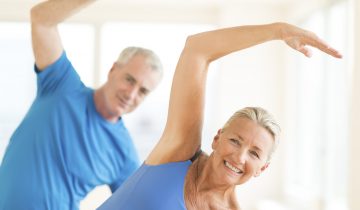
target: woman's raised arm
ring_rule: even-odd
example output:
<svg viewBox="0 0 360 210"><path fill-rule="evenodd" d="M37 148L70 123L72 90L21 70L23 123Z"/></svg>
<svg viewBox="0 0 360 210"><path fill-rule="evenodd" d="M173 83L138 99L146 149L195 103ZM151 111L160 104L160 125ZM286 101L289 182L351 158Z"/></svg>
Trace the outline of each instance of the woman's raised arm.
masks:
<svg viewBox="0 0 360 210"><path fill-rule="evenodd" d="M207 70L210 63L215 60L230 53L272 40L282 40L294 49L299 51L310 58L311 55L310 50L305 46L311 46L317 48L326 53L338 58L342 57L336 50L330 47L313 33L286 23L275 23L273 24L235 27L216 30L189 36L178 62L174 76L171 91L168 116L166 126L162 136L159 142L145 162L152 165L164 163L188 160L192 157L201 144L201 136L203 120L204 104Z"/></svg>

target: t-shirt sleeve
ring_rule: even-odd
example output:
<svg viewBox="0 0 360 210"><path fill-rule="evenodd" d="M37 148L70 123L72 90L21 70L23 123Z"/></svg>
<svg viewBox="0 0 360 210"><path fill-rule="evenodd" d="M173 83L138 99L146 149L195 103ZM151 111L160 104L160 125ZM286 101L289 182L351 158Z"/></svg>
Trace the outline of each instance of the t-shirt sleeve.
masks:
<svg viewBox="0 0 360 210"><path fill-rule="evenodd" d="M84 86L80 79L79 75L77 73L71 63L68 59L65 52L64 50L62 54L58 60L40 72L35 64L34 68L37 75L37 96L45 95L51 93L55 93L59 94L75 90Z"/></svg>
<svg viewBox="0 0 360 210"><path fill-rule="evenodd" d="M115 181L109 185L112 192L113 193L123 184L126 179L130 176L138 169L140 165L139 160L137 156L138 155L134 153L134 157L131 160L127 161L126 165L124 166L123 170L120 174L119 178Z"/></svg>

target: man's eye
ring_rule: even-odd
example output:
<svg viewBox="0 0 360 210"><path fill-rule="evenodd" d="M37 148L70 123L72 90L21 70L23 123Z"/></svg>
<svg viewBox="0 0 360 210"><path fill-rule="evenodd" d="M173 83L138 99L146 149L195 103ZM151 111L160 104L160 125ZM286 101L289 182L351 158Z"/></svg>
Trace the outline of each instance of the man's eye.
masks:
<svg viewBox="0 0 360 210"><path fill-rule="evenodd" d="M230 139L231 142L235 144L239 145L240 143L238 140L234 139Z"/></svg>
<svg viewBox="0 0 360 210"><path fill-rule="evenodd" d="M141 95L147 95L148 93L149 92L145 89L141 89L140 91Z"/></svg>

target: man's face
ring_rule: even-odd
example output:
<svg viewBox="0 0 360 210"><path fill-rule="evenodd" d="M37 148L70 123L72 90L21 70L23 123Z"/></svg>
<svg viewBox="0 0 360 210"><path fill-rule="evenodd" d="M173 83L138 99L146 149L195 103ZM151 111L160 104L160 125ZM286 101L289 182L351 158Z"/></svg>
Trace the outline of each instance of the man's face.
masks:
<svg viewBox="0 0 360 210"><path fill-rule="evenodd" d="M107 110L110 115L118 118L126 113L132 112L144 99L153 89L157 86L161 79L161 74L158 70L153 70L150 66L146 64L145 59L142 55L137 55L129 60L127 64L121 65L115 63L110 71L108 76L108 80L105 86L105 97Z"/></svg>

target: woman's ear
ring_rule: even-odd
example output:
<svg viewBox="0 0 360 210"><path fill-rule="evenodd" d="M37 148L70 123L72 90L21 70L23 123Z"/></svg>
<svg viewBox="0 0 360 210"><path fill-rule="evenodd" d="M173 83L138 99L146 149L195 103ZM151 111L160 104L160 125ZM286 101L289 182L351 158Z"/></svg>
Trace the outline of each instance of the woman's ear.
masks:
<svg viewBox="0 0 360 210"><path fill-rule="evenodd" d="M219 139L222 131L222 129L219 129L216 135L214 136L212 144L212 149L215 150L217 146L218 142Z"/></svg>
<svg viewBox="0 0 360 210"><path fill-rule="evenodd" d="M255 173L254 177L258 177L267 167L268 169L268 167L270 163L271 162L267 162L264 166L259 169L261 170L259 170Z"/></svg>

